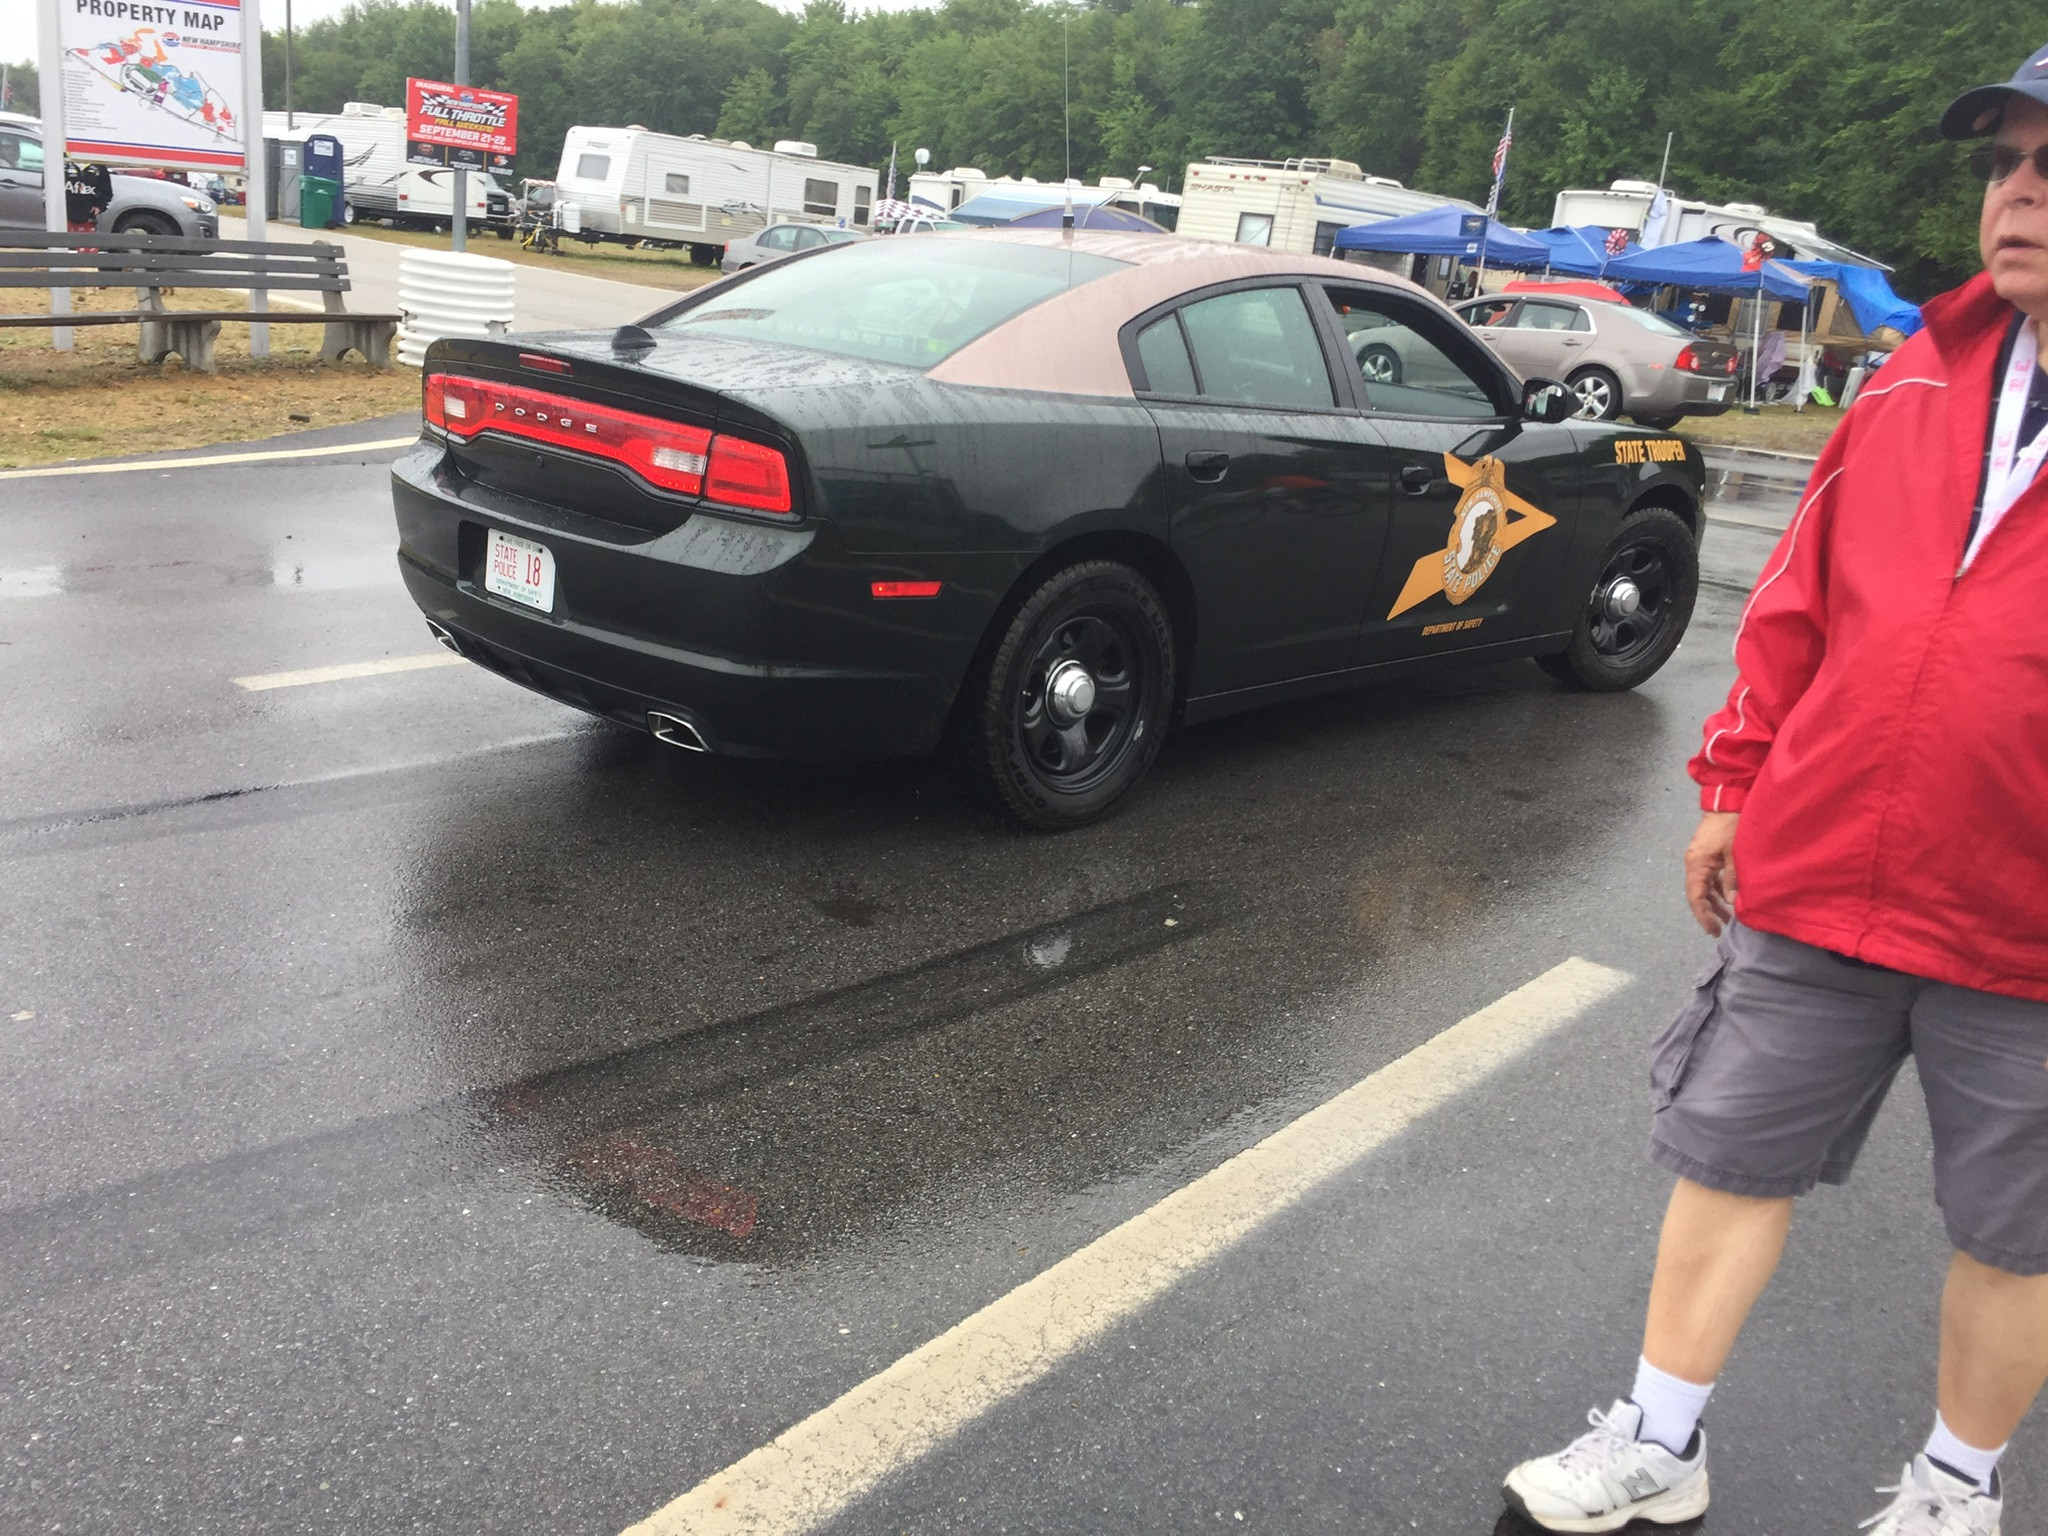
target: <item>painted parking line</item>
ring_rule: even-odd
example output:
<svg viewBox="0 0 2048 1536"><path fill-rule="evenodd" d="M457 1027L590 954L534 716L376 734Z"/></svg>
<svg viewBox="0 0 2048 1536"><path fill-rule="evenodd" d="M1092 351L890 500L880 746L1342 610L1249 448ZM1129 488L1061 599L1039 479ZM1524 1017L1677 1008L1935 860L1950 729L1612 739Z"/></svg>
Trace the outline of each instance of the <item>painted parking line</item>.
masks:
<svg viewBox="0 0 2048 1536"><path fill-rule="evenodd" d="M626 1536L787 1536L817 1529L880 1483L1038 1380L1070 1356L1445 1103L1463 1093L1627 984L1627 974L1574 957L1470 1016L1020 1286L630 1528Z"/></svg>
<svg viewBox="0 0 2048 1536"><path fill-rule="evenodd" d="M67 476L110 474L228 465L342 455L407 447L418 441L418 434L403 437L308 448L270 450L110 464L80 464L47 466L25 469L0 471L0 481Z"/></svg>
<svg viewBox="0 0 2048 1536"><path fill-rule="evenodd" d="M424 654L233 678L233 683L244 690L254 692L466 664L465 658L443 650Z"/></svg>

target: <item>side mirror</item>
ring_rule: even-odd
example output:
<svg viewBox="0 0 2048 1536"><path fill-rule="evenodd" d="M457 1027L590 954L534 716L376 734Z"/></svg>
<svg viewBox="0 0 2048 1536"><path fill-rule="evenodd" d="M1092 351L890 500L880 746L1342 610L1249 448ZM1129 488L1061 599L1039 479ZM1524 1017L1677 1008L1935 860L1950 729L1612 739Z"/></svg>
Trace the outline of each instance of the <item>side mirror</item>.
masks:
<svg viewBox="0 0 2048 1536"><path fill-rule="evenodd" d="M1571 396L1571 391L1554 379L1530 379L1522 388L1522 420L1552 424L1569 421L1580 403Z"/></svg>
<svg viewBox="0 0 2048 1536"><path fill-rule="evenodd" d="M1558 381L1534 376L1524 383L1522 399L1522 414L1526 420L1548 424L1561 423L1571 418L1576 408L1576 402L1569 389Z"/></svg>

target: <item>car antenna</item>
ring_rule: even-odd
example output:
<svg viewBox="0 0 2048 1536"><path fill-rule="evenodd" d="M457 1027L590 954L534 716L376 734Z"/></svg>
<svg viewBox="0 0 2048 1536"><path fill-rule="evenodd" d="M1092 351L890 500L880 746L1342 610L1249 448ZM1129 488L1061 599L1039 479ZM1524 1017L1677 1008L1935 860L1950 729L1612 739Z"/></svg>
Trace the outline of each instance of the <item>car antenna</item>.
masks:
<svg viewBox="0 0 2048 1536"><path fill-rule="evenodd" d="M656 347L655 338L644 327L629 323L619 327L612 337L612 348L616 357L628 362L637 363Z"/></svg>

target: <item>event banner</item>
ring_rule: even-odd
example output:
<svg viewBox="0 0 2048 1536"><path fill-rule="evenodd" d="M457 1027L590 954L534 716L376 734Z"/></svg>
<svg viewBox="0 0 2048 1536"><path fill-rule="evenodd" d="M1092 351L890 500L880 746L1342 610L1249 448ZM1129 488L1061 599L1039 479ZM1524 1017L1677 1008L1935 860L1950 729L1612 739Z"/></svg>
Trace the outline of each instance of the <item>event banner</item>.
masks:
<svg viewBox="0 0 2048 1536"><path fill-rule="evenodd" d="M410 77L407 82L407 162L476 170L509 170L516 151L518 97L514 95Z"/></svg>
<svg viewBox="0 0 2048 1536"><path fill-rule="evenodd" d="M239 0L180 0L175 4L136 3L132 0L57 0L67 154L73 159L180 169L242 169L243 15Z"/></svg>

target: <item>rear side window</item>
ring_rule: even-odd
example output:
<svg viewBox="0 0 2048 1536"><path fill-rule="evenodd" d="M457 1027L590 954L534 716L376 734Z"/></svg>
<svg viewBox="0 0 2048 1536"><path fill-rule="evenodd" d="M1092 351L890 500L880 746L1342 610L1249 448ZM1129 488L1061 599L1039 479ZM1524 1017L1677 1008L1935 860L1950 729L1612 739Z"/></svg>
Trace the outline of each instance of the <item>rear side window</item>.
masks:
<svg viewBox="0 0 2048 1536"><path fill-rule="evenodd" d="M1198 395L1199 391L1183 334L1177 317L1170 315L1148 327L1138 335L1138 349L1149 392L1190 397Z"/></svg>
<svg viewBox="0 0 2048 1536"><path fill-rule="evenodd" d="M1293 286L1242 290L1193 303L1181 311L1204 398L1221 402L1301 409L1328 409L1334 405L1333 389L1320 342L1302 293Z"/></svg>
<svg viewBox="0 0 2048 1536"><path fill-rule="evenodd" d="M1526 300L1516 321L1516 328L1558 331L1589 331L1591 326L1584 312L1576 306Z"/></svg>
<svg viewBox="0 0 2048 1536"><path fill-rule="evenodd" d="M580 155L577 162L576 177L582 180L605 181L609 174L609 155L585 153Z"/></svg>
<svg viewBox="0 0 2048 1536"><path fill-rule="evenodd" d="M805 262L777 263L692 301L658 322L662 329L777 343L926 369L1016 315L1059 294L1125 268L1127 263L1070 249L993 240L911 241L884 239L841 245Z"/></svg>

